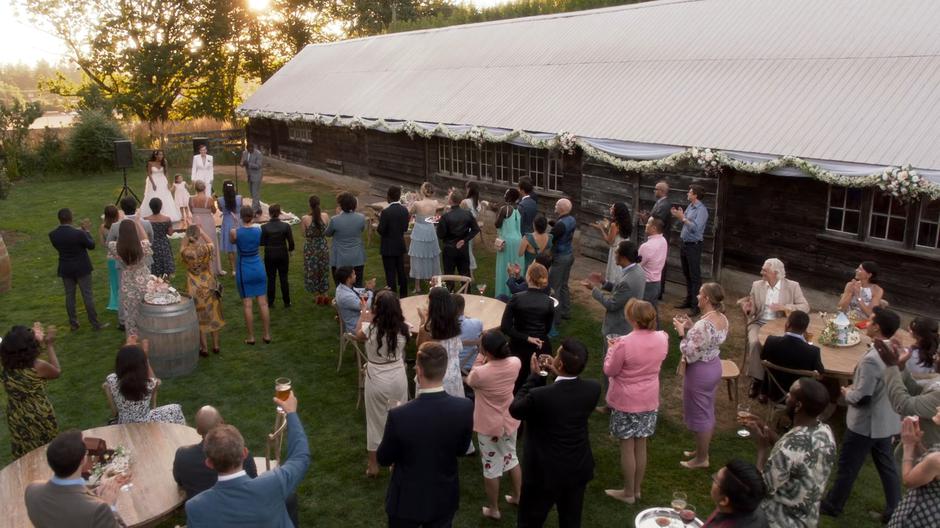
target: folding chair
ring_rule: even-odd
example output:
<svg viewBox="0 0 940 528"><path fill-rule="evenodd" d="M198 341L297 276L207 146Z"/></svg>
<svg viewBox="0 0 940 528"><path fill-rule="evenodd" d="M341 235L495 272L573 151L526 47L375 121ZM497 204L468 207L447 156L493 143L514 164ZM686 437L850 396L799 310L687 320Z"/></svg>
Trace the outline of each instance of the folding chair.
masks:
<svg viewBox="0 0 940 528"><path fill-rule="evenodd" d="M472 280L471 277L459 275L438 275L432 277L431 282L443 285L447 282L453 282L456 289L451 288L451 292L459 294L468 294L469 286Z"/></svg>

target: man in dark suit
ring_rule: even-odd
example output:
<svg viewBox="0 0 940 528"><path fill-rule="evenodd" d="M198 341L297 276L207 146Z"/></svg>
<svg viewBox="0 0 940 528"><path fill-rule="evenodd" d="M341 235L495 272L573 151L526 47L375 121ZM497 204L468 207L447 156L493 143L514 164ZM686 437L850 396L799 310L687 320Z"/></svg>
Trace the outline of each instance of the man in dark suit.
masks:
<svg viewBox="0 0 940 528"><path fill-rule="evenodd" d="M261 226L261 236L260 245L265 246L264 261L267 277L267 292L268 306L273 308L276 298L276 288L275 279L279 274L282 295L285 308L289 308L291 304L288 277L290 254L295 249L295 245L290 224L280 221L281 207L277 203L269 205L269 212L270 220Z"/></svg>
<svg viewBox="0 0 940 528"><path fill-rule="evenodd" d="M470 211L459 207L464 195L455 189L450 195L450 209L441 218L437 226L437 234L443 245L443 274L450 274L457 273L464 276L470 276L470 266L468 242L477 236L480 230L476 220Z"/></svg>
<svg viewBox="0 0 940 528"><path fill-rule="evenodd" d="M473 423L473 404L469 399L450 396L444 392L442 382L447 366L447 351L437 342L427 342L420 347L416 359L418 394L416 399L389 412L382 440L377 450L378 463L384 466L394 466L386 498L386 508L390 528L441 528L450 527L459 504L458 457L466 453L471 440Z"/></svg>
<svg viewBox="0 0 940 528"><path fill-rule="evenodd" d="M587 348L575 338L567 338L562 342L551 365L545 367L557 375L554 384L546 386L546 378L538 374L541 369L536 356L532 355L530 376L517 393L509 409L511 416L525 422L525 444L522 460L523 482L517 524L519 528L542 527L553 505L557 505L559 528L580 528L584 494L587 483L593 479L594 462L589 440L588 421L601 393L600 384L593 380L584 380L578 377L587 364Z"/></svg>
<svg viewBox="0 0 940 528"><path fill-rule="evenodd" d="M805 333L810 321L808 314L800 310L793 310L787 318L785 334L781 336L768 336L761 352L761 359L786 368L804 370L815 370L822 373L824 369L821 360L821 355L819 347L809 344L806 340ZM778 401L784 397L792 384L799 376L775 370L772 374L781 387L779 388L765 376L762 393L773 401Z"/></svg>
<svg viewBox="0 0 940 528"><path fill-rule="evenodd" d="M530 177L524 177L519 178L518 187L521 197L517 204L517 208L520 213L520 231L523 236L534 231L533 222L538 212L537 197L534 192L534 187Z"/></svg>
<svg viewBox="0 0 940 528"><path fill-rule="evenodd" d="M654 194L657 200L648 216L659 219L663 222L663 234L668 245L672 231L673 216L668 198L669 192L669 184L664 180L660 180L655 186ZM668 265L664 264L661 276L661 285L658 300L662 300L666 284L666 270ZM644 218L644 224L647 222Z"/></svg>
<svg viewBox="0 0 940 528"><path fill-rule="evenodd" d="M81 431L72 430L60 434L50 443L46 451L47 462L54 473L53 477L45 483L32 483L25 489L25 504L30 521L36 528L68 528L80 526L94 528L114 528L126 526L115 507L120 488L127 480L124 476L105 479L92 493L81 475L86 449Z"/></svg>
<svg viewBox="0 0 940 528"><path fill-rule="evenodd" d="M105 326L99 323L94 304L91 275L93 268L87 251L95 248L95 240L89 232L90 224L87 219L83 220L79 228L72 226L73 216L68 207L58 210L58 218L60 225L49 233L49 239L59 254L58 267L58 276L62 278L65 289L65 303L72 331L79 329L76 311L76 286L80 289L88 318L95 331Z"/></svg>
<svg viewBox="0 0 940 528"><path fill-rule="evenodd" d="M295 491L310 465L310 452L307 438L297 413L297 401L292 391L286 400L273 399L286 413L287 429L287 457L280 466L252 480L243 469L248 452L242 436L236 428L230 425L219 425L207 433L204 443L208 466L218 472L218 479L215 485L186 502L187 525L191 528L241 526L262 526L282 528L294 528L294 524L284 503Z"/></svg>
<svg viewBox="0 0 940 528"><path fill-rule="evenodd" d="M387 190L387 200L389 204L380 214L377 230L381 238L380 245L380 254L382 258L387 287L394 291L398 291L400 299L407 296L407 278L404 267L404 261L407 250L404 239L404 235L408 228L410 217L408 210L400 203L401 195L401 186L393 185Z"/></svg>

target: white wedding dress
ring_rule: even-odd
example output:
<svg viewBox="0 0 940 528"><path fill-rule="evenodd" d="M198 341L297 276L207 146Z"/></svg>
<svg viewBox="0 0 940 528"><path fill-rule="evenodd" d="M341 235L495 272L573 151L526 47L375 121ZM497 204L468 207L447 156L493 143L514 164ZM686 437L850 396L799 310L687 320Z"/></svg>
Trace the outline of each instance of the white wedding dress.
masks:
<svg viewBox="0 0 940 528"><path fill-rule="evenodd" d="M173 195L169 187L168 181L162 167L151 167L151 174L150 178L145 179L145 191L141 206L141 216L145 218L153 214L149 205L150 200L155 197L160 199L162 202L161 214L168 216L174 223L181 221L181 214L180 210L176 205ZM156 189L154 189L150 179L156 185Z"/></svg>

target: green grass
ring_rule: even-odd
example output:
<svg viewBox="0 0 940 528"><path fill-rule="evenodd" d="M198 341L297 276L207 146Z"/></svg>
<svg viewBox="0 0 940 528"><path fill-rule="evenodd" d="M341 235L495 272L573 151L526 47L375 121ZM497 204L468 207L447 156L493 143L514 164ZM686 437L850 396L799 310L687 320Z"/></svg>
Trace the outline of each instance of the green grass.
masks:
<svg viewBox="0 0 940 528"><path fill-rule="evenodd" d="M355 409L356 379L354 363L348 355L340 372L336 372L337 345L336 326L331 308L316 306L302 288L302 251L297 251L291 264L291 284L295 307L285 311L280 304L272 312L273 345L243 345L245 332L240 305L231 276L227 276L223 311L228 325L222 331L222 356L202 359L195 373L182 378L164 380L160 393L160 403L180 402L189 421L198 407L209 403L219 408L228 422L238 426L255 455L263 455L263 439L274 421L270 400L274 377L291 377L300 403L300 414L309 437L314 461L299 491L302 522L308 526L384 526L384 498L389 473L376 480L365 479L365 411ZM46 235L56 224L55 211L70 206L77 220L87 216L97 221L104 205L113 201L120 188L120 174L92 176L63 176L17 183L9 199L0 202L0 230L14 233L16 240L7 239L13 265L13 290L0 295L0 328L4 333L10 326L38 320L61 327L58 349L64 375L47 386L61 429L104 426L109 410L98 386L113 368L114 356L124 337L116 329L116 315L104 310L108 296L104 250L94 250L96 307L112 328L94 334L81 313L82 329L69 333L61 283L56 276L56 254ZM607 433L607 417L595 414L590 423L597 474L587 489L583 526L631 526L633 517L643 508L669 503L673 490L685 491L702 516L712 510L710 472L684 470L678 466L682 450L692 446L692 440L678 417L661 415L656 434L650 441L648 470L642 504L630 507L604 497L603 488L619 486L619 451ZM882 492L870 463L865 466L845 514L837 523L825 518L821 526L875 526L866 512L883 507ZM454 525L461 527L496 525L480 518L480 507L484 502L481 467L477 457L461 458L461 507ZM264 184L265 201L281 203L285 210L303 213L308 193L319 192L327 211L335 207L327 187L306 181L292 184ZM579 308L561 329L562 334L580 337L592 352L586 377L600 378L600 320ZM753 444L735 437L733 430L716 431L711 457L714 470L731 456L754 460ZM662 370L663 392L681 382L674 374L678 355L673 334L673 346ZM495 257L478 246L479 277L491 284ZM383 278L375 239L366 266L366 276ZM0 466L11 462L7 428L0 425ZM502 526L515 526L515 510L505 505ZM162 525L185 522L180 514ZM174 284L182 289L184 276L178 273ZM0 396L0 412L5 412L5 393Z"/></svg>

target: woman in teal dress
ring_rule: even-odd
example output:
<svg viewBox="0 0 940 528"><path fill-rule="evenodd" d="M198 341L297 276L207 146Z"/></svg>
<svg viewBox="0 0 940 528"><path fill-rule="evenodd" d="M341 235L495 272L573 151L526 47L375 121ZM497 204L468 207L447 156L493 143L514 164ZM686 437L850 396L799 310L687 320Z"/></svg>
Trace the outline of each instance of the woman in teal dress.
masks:
<svg viewBox="0 0 940 528"><path fill-rule="evenodd" d="M525 263L524 257L519 254L519 247L522 240L520 226L520 215L516 208L516 203L520 197L517 189L511 188L505 192L505 204L500 207L496 220L497 236L502 242L502 248L497 250L495 277L495 296L512 296L507 285L508 272L507 267L511 264L516 264L521 268Z"/></svg>
<svg viewBox="0 0 940 528"><path fill-rule="evenodd" d="M535 260L540 253L544 253L549 254L553 238L552 234L547 232L548 227L547 218L539 212L534 219L533 224L534 232L523 235L519 248L519 254L524 257L524 266L521 272L521 276L525 276L527 269Z"/></svg>
<svg viewBox="0 0 940 528"><path fill-rule="evenodd" d="M240 210L241 227L230 230L230 239L237 250L237 257L235 280L239 295L242 299L244 315L248 334L245 343L249 345L255 345L252 299L257 299L261 316L263 328L263 341L267 344L271 342L269 309L267 299L267 278L265 269L259 254L259 249L261 234L260 227L254 224L254 212L250 206L242 206Z"/></svg>
<svg viewBox="0 0 940 528"><path fill-rule="evenodd" d="M119 273L116 260L109 257L107 260L110 293L109 302L106 309L112 311L118 311L119 307L119 292L120 288ZM102 246L107 247L107 237L112 225L119 220L120 216L117 207L113 205L109 205L105 207L103 217L104 221L100 229L99 233Z"/></svg>

